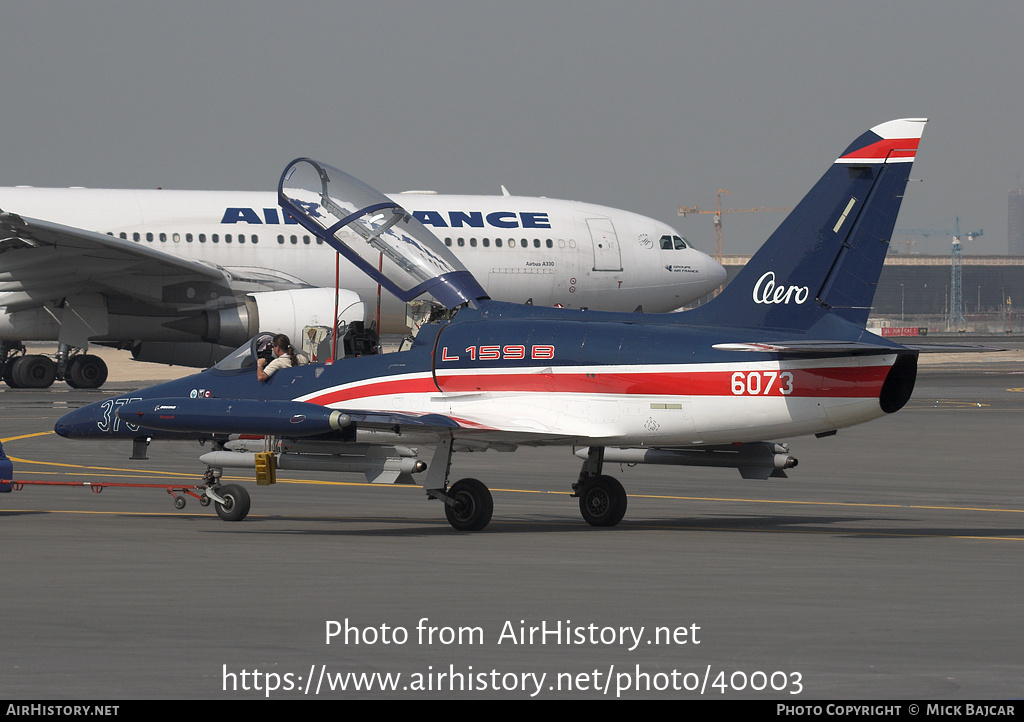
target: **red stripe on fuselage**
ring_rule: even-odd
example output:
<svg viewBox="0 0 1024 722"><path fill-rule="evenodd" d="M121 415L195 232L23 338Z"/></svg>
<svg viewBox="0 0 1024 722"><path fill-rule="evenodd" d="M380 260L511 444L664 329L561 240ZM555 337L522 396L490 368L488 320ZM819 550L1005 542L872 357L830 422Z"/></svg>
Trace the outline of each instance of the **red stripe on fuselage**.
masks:
<svg viewBox="0 0 1024 722"><path fill-rule="evenodd" d="M306 399L308 402L325 406L342 403L348 400L379 396L387 396L408 393L437 393L437 388L430 378L411 378L391 379L384 378L331 391Z"/></svg>
<svg viewBox="0 0 1024 722"><path fill-rule="evenodd" d="M734 371L614 372L536 373L528 370L496 374L438 374L438 383L444 393L561 393L625 395L684 396L766 396L869 398L878 396L889 368L882 366L834 367L807 369L738 369ZM307 400L322 405L334 405L357 399L404 394L436 394L437 388L430 378L382 379L327 392Z"/></svg>
<svg viewBox="0 0 1024 722"><path fill-rule="evenodd" d="M870 398L879 396L889 366L804 369L632 373L628 372L555 374L521 373L474 375L438 375L437 380L442 391L450 393L467 392L576 393L590 394L680 396L737 396L742 395L807 397ZM742 388L741 393L734 393L734 388ZM792 374L791 380L784 374Z"/></svg>

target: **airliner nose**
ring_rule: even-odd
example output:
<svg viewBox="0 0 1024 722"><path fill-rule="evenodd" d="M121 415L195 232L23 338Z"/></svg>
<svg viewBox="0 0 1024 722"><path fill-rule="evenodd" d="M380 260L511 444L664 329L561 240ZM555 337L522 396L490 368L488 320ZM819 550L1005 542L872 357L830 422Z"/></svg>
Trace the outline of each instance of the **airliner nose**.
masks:
<svg viewBox="0 0 1024 722"><path fill-rule="evenodd" d="M708 264L709 289L714 289L724 285L728 275L726 269L714 259L709 257Z"/></svg>

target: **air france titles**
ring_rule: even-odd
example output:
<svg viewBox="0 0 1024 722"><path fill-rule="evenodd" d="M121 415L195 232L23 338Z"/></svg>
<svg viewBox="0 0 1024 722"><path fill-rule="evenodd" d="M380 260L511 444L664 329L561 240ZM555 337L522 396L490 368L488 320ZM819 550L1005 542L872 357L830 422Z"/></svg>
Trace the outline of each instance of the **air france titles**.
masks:
<svg viewBox="0 0 1024 722"><path fill-rule="evenodd" d="M439 228L458 228L462 227L477 228L483 228L487 225L496 228L508 229L517 228L538 228L542 229L551 228L550 221L547 213L540 213L501 211L492 212L485 215L479 211L466 212L462 211L447 211L448 218L446 223L443 212L437 211L413 211L413 215L424 225Z"/></svg>
<svg viewBox="0 0 1024 722"><path fill-rule="evenodd" d="M482 211L430 211L413 211L412 215L424 225L439 228L481 228L490 227L498 229L550 229L552 225L547 212L527 212L497 211L484 214ZM227 207L222 217L221 224L280 225L295 225L299 223L288 213L279 213L279 209L271 208ZM309 209L312 213L317 205L311 204Z"/></svg>

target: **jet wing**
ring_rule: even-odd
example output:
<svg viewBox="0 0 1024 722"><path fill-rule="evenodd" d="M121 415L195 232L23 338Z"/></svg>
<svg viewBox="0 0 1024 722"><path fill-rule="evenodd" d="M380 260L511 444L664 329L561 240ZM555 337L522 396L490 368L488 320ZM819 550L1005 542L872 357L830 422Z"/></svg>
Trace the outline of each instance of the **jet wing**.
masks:
<svg viewBox="0 0 1024 722"><path fill-rule="evenodd" d="M311 403L294 401L265 401L230 399L206 399L158 398L128 403L118 407L116 415L124 421L150 429L185 433L240 434L268 434L298 437L319 435L340 431L355 422L361 427L388 429L398 426L415 427L421 430L446 430L460 428L460 424L447 416L436 414L415 415L406 413L356 410L337 410Z"/></svg>
<svg viewBox="0 0 1024 722"><path fill-rule="evenodd" d="M259 280L241 277L225 269L174 255L136 242L82 229L0 211L0 300L11 310L38 306L48 301L84 293L98 293L144 303L151 307L172 309L177 312L220 306L230 298L232 305L237 291L268 290Z"/></svg>
<svg viewBox="0 0 1024 722"><path fill-rule="evenodd" d="M545 429L505 424L501 429L440 414L422 414L377 410L337 409L299 401L262 401L238 399L173 397L134 401L117 406L115 414L132 427L189 435L204 434L256 434L299 438L339 433L344 437L347 427L354 425L363 430L398 431L417 444L441 437L452 437L455 448L480 451L489 448L511 452L516 446L569 438Z"/></svg>

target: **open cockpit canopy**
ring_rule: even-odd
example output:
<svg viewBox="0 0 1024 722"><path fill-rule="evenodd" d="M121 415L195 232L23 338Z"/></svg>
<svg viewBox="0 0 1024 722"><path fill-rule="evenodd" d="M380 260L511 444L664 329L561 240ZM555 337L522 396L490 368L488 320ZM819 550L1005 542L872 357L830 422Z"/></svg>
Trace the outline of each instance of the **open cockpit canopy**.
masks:
<svg viewBox="0 0 1024 722"><path fill-rule="evenodd" d="M472 275L443 243L397 202L348 174L308 158L300 158L288 164L279 182L279 203L294 219L333 247L393 294L407 302L427 292L447 308L486 299L487 294Z"/></svg>

